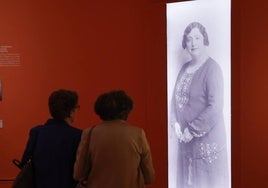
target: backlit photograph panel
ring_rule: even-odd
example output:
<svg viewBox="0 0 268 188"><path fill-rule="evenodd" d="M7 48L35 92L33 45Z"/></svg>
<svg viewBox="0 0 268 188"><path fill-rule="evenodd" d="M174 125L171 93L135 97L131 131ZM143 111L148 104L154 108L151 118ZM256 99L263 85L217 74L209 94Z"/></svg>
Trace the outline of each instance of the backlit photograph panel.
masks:
<svg viewBox="0 0 268 188"><path fill-rule="evenodd" d="M230 58L230 1L226 0L217 0L213 1L205 0L191 1L167 4L167 66L168 120L168 170L169 188L230 188L231 166L231 143L230 136L231 118L230 87L231 83L230 72L231 63Z"/></svg>

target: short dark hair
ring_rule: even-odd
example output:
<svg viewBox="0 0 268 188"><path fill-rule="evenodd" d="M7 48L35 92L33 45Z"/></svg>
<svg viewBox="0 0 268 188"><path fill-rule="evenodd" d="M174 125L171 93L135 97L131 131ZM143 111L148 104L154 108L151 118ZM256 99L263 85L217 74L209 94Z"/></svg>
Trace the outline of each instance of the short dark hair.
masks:
<svg viewBox="0 0 268 188"><path fill-rule="evenodd" d="M68 117L70 117L71 112L77 107L78 101L78 94L74 91L72 91L61 89L53 92L52 92L49 98L48 104L49 106L49 110L52 117L57 120L63 120Z"/></svg>
<svg viewBox="0 0 268 188"><path fill-rule="evenodd" d="M186 47L187 36L191 31L194 28L198 28L200 32L203 36L204 39L203 42L204 45L208 46L209 44L208 33L207 35L206 29L201 23L197 22L193 22L189 24L184 31L183 39L182 42L182 46L184 50Z"/></svg>
<svg viewBox="0 0 268 188"><path fill-rule="evenodd" d="M118 119L127 120L128 115L132 109L133 107L133 102L131 98L122 90L114 90L116 91L111 91L107 93L101 94L97 99L95 103L95 113L103 120L114 120Z"/></svg>

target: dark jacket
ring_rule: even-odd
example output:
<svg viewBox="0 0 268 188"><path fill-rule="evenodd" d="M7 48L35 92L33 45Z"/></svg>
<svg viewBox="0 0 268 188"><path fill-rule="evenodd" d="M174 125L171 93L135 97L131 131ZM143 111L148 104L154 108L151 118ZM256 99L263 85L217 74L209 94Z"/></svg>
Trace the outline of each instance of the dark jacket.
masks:
<svg viewBox="0 0 268 188"><path fill-rule="evenodd" d="M82 131L78 129L71 126L64 121L59 122L53 119L49 119L44 125L34 127L30 130L30 134L28 142L22 158L22 163L24 163L32 156L36 179L36 188L75 188L76 182L73 178L73 169L75 161L76 153L81 136Z"/></svg>

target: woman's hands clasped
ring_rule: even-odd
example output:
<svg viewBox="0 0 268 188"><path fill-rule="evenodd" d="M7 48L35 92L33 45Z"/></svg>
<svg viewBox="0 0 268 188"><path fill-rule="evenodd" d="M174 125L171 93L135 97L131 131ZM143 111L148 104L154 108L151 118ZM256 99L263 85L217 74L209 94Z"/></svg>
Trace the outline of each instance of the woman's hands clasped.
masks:
<svg viewBox="0 0 268 188"><path fill-rule="evenodd" d="M186 143L190 142L193 138L193 136L190 132L188 128L185 128L183 133L181 130L181 127L179 123L177 122L176 121L174 125L175 131L175 133L179 140L179 142L183 142Z"/></svg>

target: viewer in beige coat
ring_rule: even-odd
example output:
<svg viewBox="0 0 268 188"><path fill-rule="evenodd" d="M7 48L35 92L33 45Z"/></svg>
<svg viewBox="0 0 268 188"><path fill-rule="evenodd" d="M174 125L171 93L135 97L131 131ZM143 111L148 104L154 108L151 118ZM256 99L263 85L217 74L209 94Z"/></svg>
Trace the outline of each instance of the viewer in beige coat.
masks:
<svg viewBox="0 0 268 188"><path fill-rule="evenodd" d="M77 152L77 156L74 168L74 178L80 182L86 179L86 187L95 188L144 188L146 184L151 184L155 178L155 174L152 162L150 148L143 129L129 125L126 121L129 114L133 107L132 99L123 91L111 91L111 92L100 95L95 103L95 112L103 121L93 129L89 128L83 131L80 144ZM90 141L88 141L89 131L92 129Z"/></svg>

